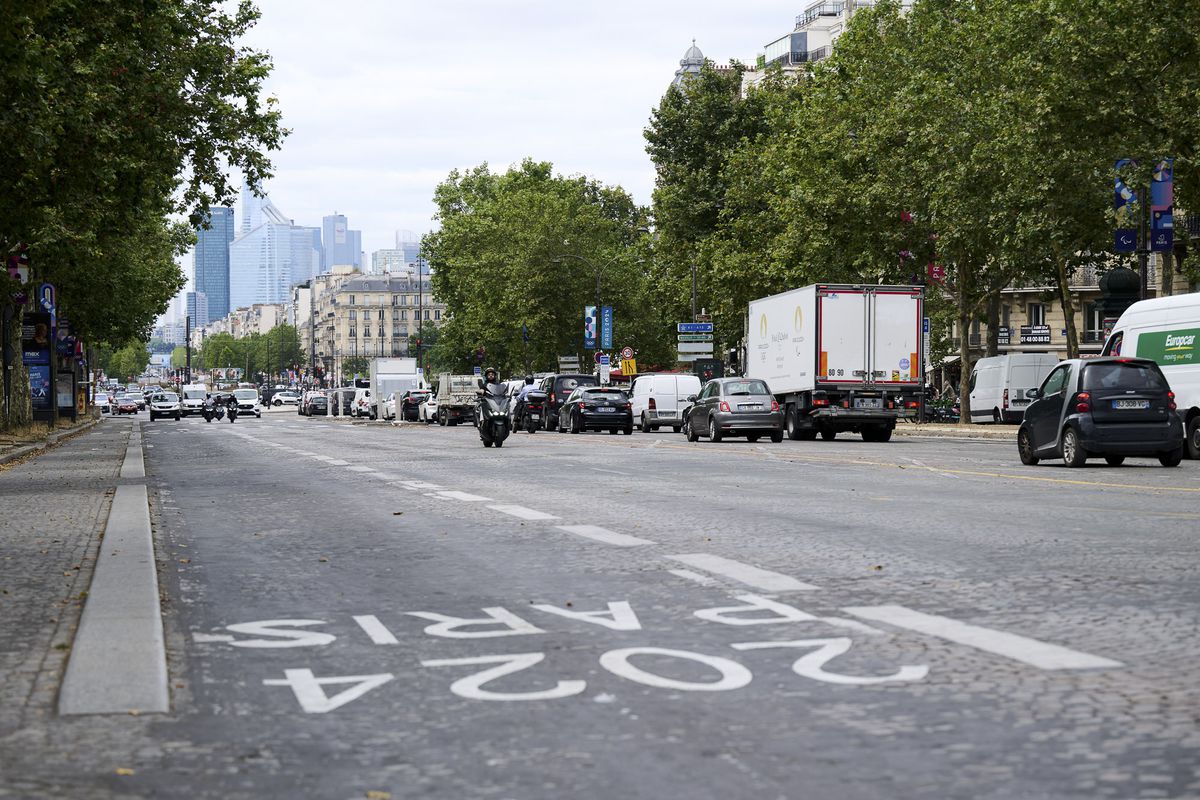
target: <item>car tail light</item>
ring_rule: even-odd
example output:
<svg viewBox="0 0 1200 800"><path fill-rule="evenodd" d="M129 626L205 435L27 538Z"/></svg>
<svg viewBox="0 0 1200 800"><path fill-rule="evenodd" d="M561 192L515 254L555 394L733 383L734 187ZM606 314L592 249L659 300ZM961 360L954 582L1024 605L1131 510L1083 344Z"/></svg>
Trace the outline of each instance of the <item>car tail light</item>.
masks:
<svg viewBox="0 0 1200 800"><path fill-rule="evenodd" d="M1176 410L1177 406L1175 400L1175 395L1173 391L1168 391L1167 395L1168 403L1168 410Z"/></svg>
<svg viewBox="0 0 1200 800"><path fill-rule="evenodd" d="M731 410L729 404L725 401L721 401L719 405L719 410L722 412L730 412Z"/></svg>
<svg viewBox="0 0 1200 800"><path fill-rule="evenodd" d="M631 403L625 403L624 405L623 403L623 408L627 409L631 409Z"/></svg>
<svg viewBox="0 0 1200 800"><path fill-rule="evenodd" d="M550 391L549 396L549 402L554 404L555 400L555 393Z"/></svg>
<svg viewBox="0 0 1200 800"><path fill-rule="evenodd" d="M842 408L849 408L849 400L843 400L841 404Z"/></svg>
<svg viewBox="0 0 1200 800"><path fill-rule="evenodd" d="M772 400L771 408L772 412L777 412L780 410L780 406L777 400L773 399Z"/></svg>
<svg viewBox="0 0 1200 800"><path fill-rule="evenodd" d="M917 409L920 405L919 401L907 401L904 406L909 409Z"/></svg>
<svg viewBox="0 0 1200 800"><path fill-rule="evenodd" d="M1007 409L1009 406L1009 389L1005 388L1003 391L1002 400L1002 408Z"/></svg>
<svg viewBox="0 0 1200 800"><path fill-rule="evenodd" d="M1076 401L1075 410L1079 413L1087 413L1091 411L1090 402L1090 393L1086 392L1080 392L1075 397Z"/></svg>
<svg viewBox="0 0 1200 800"><path fill-rule="evenodd" d="M648 410L656 410L656 402L655 398L651 397L648 401Z"/></svg>
<svg viewBox="0 0 1200 800"><path fill-rule="evenodd" d="M579 401L578 404L578 408L582 410L583 409L585 408L585 404L583 401Z"/></svg>

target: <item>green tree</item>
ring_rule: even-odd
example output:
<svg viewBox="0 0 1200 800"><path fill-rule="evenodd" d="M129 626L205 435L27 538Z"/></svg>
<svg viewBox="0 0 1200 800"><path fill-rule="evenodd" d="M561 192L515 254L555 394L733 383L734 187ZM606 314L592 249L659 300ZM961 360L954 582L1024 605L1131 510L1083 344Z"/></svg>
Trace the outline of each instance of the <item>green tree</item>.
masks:
<svg viewBox="0 0 1200 800"><path fill-rule="evenodd" d="M187 363L187 348L182 345L173 348L171 352L170 362L173 369L180 369L185 367Z"/></svg>
<svg viewBox="0 0 1200 800"><path fill-rule="evenodd" d="M144 342L138 341L131 341L113 353L108 365L109 377L114 378L124 383L132 382L142 375L150 360L150 354Z"/></svg>
<svg viewBox="0 0 1200 800"><path fill-rule="evenodd" d="M510 375L525 371L527 362L540 371L553 366L558 355L581 353L584 306L596 304L598 281L601 303L615 307L619 342L652 352L666 353L668 330L654 306L646 301L645 274L639 261L644 255L644 213L623 190L580 177L555 175L550 164L527 160L503 173L493 173L486 164L465 172L453 171L435 192L440 230L425 237L423 248L433 268L433 293L448 306L449 319L440 330L433 357L451 371L461 372L475 365L473 353L483 347L487 363ZM523 328L528 330L528 344L523 340Z"/></svg>
<svg viewBox="0 0 1200 800"><path fill-rule="evenodd" d="M364 356L351 356L343 359L341 363L342 375L343 382L350 383L356 376L360 377L364 377L369 374L370 364L369 358Z"/></svg>

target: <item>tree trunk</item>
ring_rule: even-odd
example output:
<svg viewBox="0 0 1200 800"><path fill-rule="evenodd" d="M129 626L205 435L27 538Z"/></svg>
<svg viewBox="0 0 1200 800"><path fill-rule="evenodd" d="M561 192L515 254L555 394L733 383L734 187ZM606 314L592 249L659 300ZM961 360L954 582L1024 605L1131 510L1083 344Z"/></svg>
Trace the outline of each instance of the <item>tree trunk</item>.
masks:
<svg viewBox="0 0 1200 800"><path fill-rule="evenodd" d="M970 425L970 380L972 367L970 352L970 326L973 317L969 285L969 269L960 268L958 278L957 308L960 339L960 363L959 396L960 418L959 424L965 426Z"/></svg>
<svg viewBox="0 0 1200 800"><path fill-rule="evenodd" d="M1173 280L1174 256L1172 252L1168 251L1160 252L1160 287L1159 296L1171 296L1173 293Z"/></svg>
<svg viewBox="0 0 1200 800"><path fill-rule="evenodd" d="M6 325L6 337L13 360L6 366L12 368L6 370L9 378L7 402L4 406L4 413L0 420L0 427L11 429L30 424L32 420L32 410L28 372L23 363L21 341L21 327L23 308L12 308L11 316ZM0 381L0 391L3 391L3 385Z"/></svg>
<svg viewBox="0 0 1200 800"><path fill-rule="evenodd" d="M1059 257L1056 261L1056 275L1057 291L1064 316L1064 322L1067 340L1067 358L1079 358L1079 344L1073 303L1070 288L1070 275L1066 259Z"/></svg>
<svg viewBox="0 0 1200 800"><path fill-rule="evenodd" d="M998 342L1000 318L1001 295L999 291L990 293L988 297L986 322L987 326L986 357L993 357L998 355Z"/></svg>

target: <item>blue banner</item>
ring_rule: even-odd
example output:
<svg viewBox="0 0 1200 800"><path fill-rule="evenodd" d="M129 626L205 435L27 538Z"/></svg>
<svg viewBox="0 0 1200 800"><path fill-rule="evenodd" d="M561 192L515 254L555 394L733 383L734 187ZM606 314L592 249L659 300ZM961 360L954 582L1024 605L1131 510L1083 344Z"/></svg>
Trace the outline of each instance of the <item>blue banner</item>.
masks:
<svg viewBox="0 0 1200 800"><path fill-rule="evenodd" d="M700 323L687 323L681 322L677 324L677 333L711 333L715 330L712 322Z"/></svg>
<svg viewBox="0 0 1200 800"><path fill-rule="evenodd" d="M597 306L585 306L584 313L584 345L585 349L595 350L597 346Z"/></svg>
<svg viewBox="0 0 1200 800"><path fill-rule="evenodd" d="M603 306L601 310L601 348L610 350L613 346L613 337L614 311L612 306Z"/></svg>

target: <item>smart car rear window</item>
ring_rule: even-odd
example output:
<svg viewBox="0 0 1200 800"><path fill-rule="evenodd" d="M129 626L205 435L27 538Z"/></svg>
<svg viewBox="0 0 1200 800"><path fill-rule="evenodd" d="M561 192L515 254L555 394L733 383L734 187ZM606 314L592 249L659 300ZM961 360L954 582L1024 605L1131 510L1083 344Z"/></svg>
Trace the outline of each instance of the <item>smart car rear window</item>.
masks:
<svg viewBox="0 0 1200 800"><path fill-rule="evenodd" d="M1090 391L1113 389L1145 389L1166 391L1168 387L1164 377L1154 365L1125 362L1113 362L1088 365L1084 368L1082 379L1082 389Z"/></svg>

